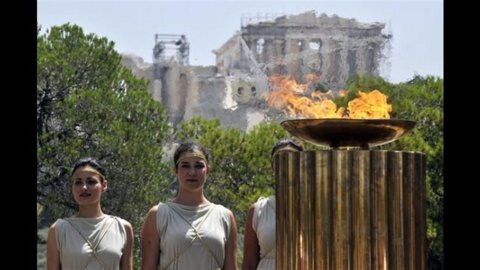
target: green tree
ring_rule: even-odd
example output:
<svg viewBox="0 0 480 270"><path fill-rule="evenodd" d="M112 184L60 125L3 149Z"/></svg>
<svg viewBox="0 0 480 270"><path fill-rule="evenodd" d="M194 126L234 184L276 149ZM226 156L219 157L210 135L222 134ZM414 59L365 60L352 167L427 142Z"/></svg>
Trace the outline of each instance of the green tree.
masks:
<svg viewBox="0 0 480 270"><path fill-rule="evenodd" d="M45 226L53 222L58 218L73 214L76 208L71 191L70 169L75 160L84 156L95 156L106 166L108 172L109 188L102 203L105 212L125 218L131 222L137 235L136 248L137 260L139 252L138 235L143 219L149 207L170 192L172 179L165 179L160 175L168 175L168 169L163 159L164 154L163 147L170 133L167 114L162 106L153 100L147 89L147 82L134 76L131 71L121 65L121 56L114 50L114 43L93 34L84 34L82 29L76 25L67 24L60 26L54 26L44 34L37 32L37 201L43 208L41 225Z"/></svg>

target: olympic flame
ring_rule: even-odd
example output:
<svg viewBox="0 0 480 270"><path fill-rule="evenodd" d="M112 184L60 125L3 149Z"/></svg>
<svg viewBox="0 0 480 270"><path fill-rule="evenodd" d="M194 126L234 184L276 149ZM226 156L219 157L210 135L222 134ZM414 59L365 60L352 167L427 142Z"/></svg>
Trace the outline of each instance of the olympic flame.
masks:
<svg viewBox="0 0 480 270"><path fill-rule="evenodd" d="M348 103L347 110L343 107L337 107L333 100L334 96L331 90L325 92L319 91L310 91L311 85L314 81L318 80L318 76L308 73L305 77L306 84L302 84L298 83L289 76L277 75L273 75L268 79L272 89L267 98L267 102L270 106L280 110L286 111L291 118L339 118L362 119L389 119L392 106L387 103L387 96L383 94L378 90L374 90L368 93L360 91L358 93L358 97ZM343 96L347 95L347 90L340 90L338 95Z"/></svg>

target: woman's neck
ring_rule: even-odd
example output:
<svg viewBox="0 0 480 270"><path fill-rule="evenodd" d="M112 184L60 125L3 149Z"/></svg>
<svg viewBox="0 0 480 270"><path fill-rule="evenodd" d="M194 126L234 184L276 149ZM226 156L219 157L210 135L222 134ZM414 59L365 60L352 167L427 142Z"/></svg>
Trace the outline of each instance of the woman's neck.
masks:
<svg viewBox="0 0 480 270"><path fill-rule="evenodd" d="M79 211L76 216L78 217L89 218L95 218L103 216L104 214L100 207L101 206L80 206L79 209Z"/></svg>
<svg viewBox="0 0 480 270"><path fill-rule="evenodd" d="M210 203L205 197L202 193L198 195L192 194L185 194L181 192L179 192L179 193L173 200L173 202L184 205L191 206L198 206L204 204Z"/></svg>

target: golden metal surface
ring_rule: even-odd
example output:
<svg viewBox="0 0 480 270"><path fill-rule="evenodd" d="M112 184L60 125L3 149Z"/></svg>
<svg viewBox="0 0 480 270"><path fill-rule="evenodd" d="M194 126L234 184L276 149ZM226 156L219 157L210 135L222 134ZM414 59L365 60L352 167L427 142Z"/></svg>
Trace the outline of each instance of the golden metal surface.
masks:
<svg viewBox="0 0 480 270"><path fill-rule="evenodd" d="M396 140L403 136L415 126L415 121L392 119L292 119L283 121L280 125L292 135L306 141L317 145L326 146L336 149L342 149L355 148L368 149L371 147L382 145Z"/></svg>
<svg viewBox="0 0 480 270"><path fill-rule="evenodd" d="M396 269L425 270L427 254L426 229L426 206L425 179L426 159L424 154L416 152L373 150L322 150L318 151L284 152L274 156L274 171L276 182L276 270L391 270Z"/></svg>

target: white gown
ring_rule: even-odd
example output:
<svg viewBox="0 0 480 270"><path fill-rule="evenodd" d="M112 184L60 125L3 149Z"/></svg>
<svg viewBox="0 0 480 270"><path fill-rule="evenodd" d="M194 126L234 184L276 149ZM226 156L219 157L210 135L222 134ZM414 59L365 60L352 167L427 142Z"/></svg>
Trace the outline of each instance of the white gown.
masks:
<svg viewBox="0 0 480 270"><path fill-rule="evenodd" d="M255 204L254 215L253 213L252 224L253 230L256 232L260 248L260 260L256 270L275 270L275 254L276 252L275 247L276 229L275 206L275 196L271 196L267 198L260 197Z"/></svg>
<svg viewBox="0 0 480 270"><path fill-rule="evenodd" d="M126 231L123 225L127 222L120 218L107 215L96 218L87 218L73 217L57 220L55 227L57 246L59 252L62 269L67 270L116 270L120 269L120 262L124 247L127 241Z"/></svg>
<svg viewBox="0 0 480 270"><path fill-rule="evenodd" d="M157 269L162 270L215 270L222 269L224 263L225 253L225 245L229 236L231 225L229 210L221 205L210 203L196 207L192 206L187 206L171 202L166 203L159 203L157 212L156 221L157 231L160 237L160 263Z"/></svg>

